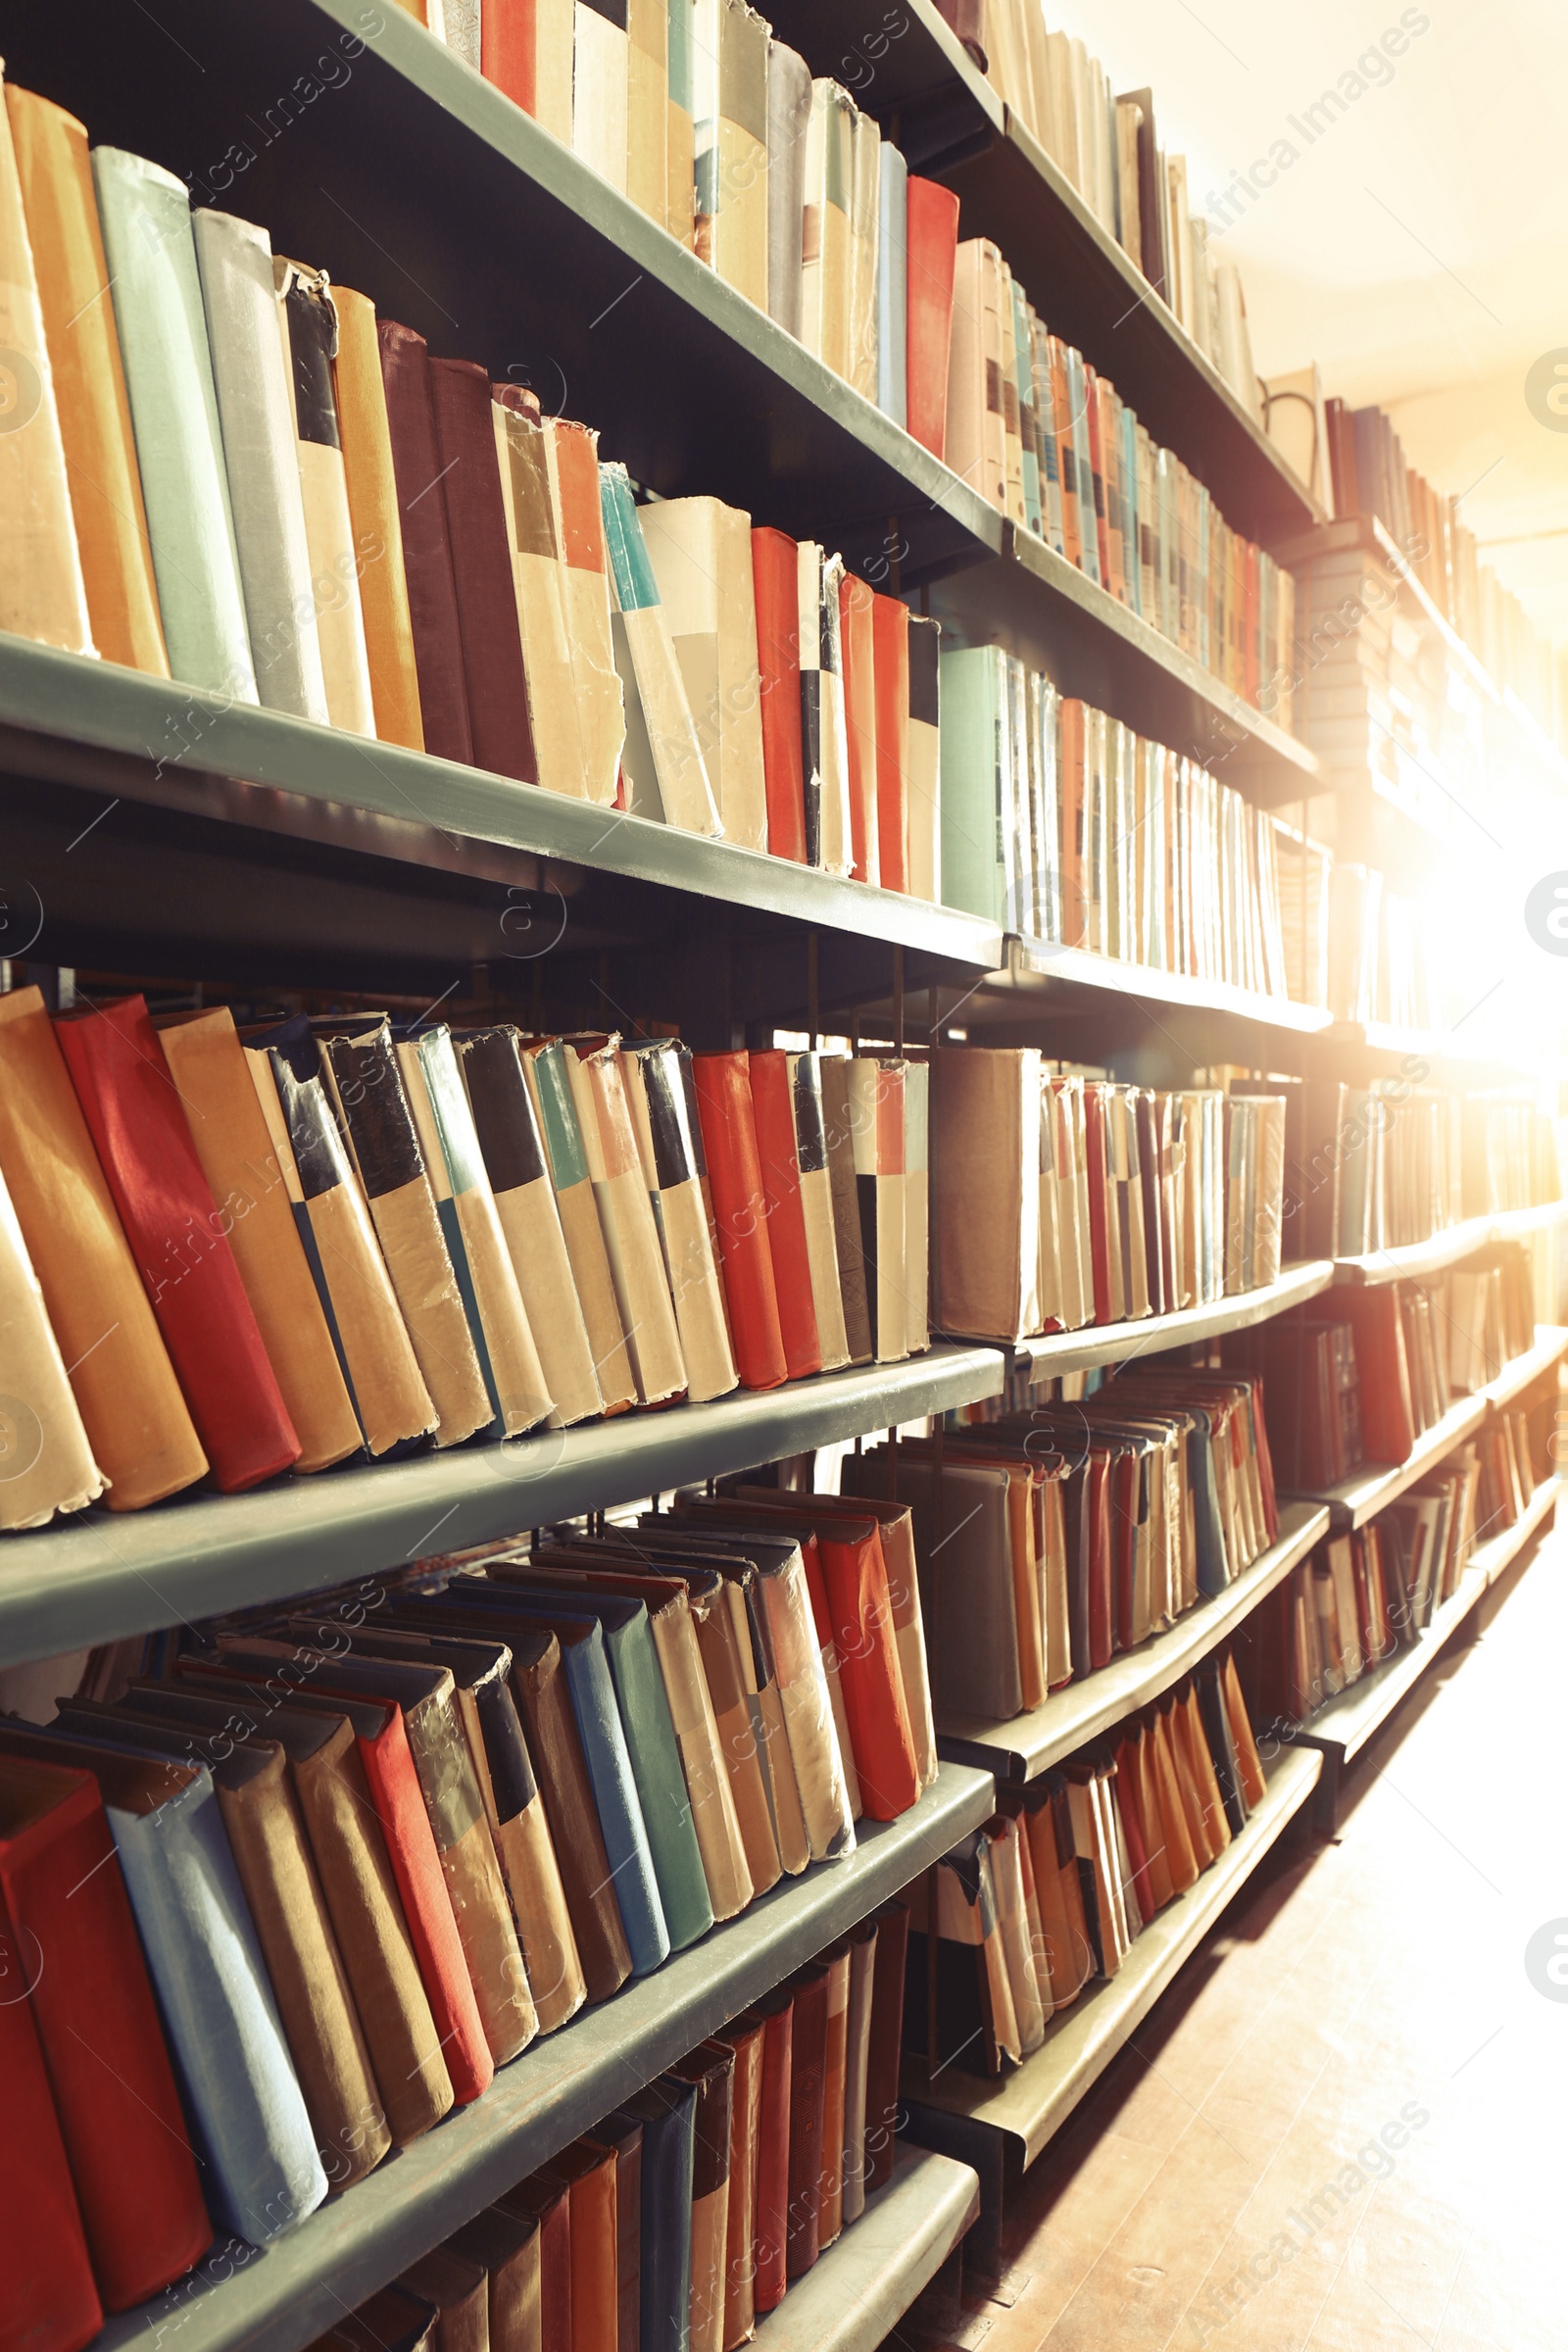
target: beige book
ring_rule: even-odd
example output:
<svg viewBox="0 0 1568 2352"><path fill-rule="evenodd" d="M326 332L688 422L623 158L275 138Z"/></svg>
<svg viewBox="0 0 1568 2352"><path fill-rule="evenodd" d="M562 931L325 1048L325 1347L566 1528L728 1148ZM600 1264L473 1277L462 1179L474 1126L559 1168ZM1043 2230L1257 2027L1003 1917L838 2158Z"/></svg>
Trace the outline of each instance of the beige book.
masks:
<svg viewBox="0 0 1568 2352"><path fill-rule="evenodd" d="M1048 36L1042 0L1021 0L1024 45L1026 49L1033 100L1034 113L1030 125L1039 143L1049 153L1054 153L1052 81Z"/></svg>
<svg viewBox="0 0 1568 2352"><path fill-rule="evenodd" d="M668 0L626 0L627 78L627 126L626 194L644 213L663 225L668 207Z"/></svg>
<svg viewBox="0 0 1568 2352"><path fill-rule="evenodd" d="M840 1742L822 1651L816 1638L803 1559L798 1550L788 1565L761 1578L769 1629L772 1636L779 1696L809 1852L813 1861L854 1850L856 1839L846 1773L848 1749Z"/></svg>
<svg viewBox="0 0 1568 2352"><path fill-rule="evenodd" d="M71 652L94 655L85 585L73 516L62 434L8 109L0 104L0 629Z"/></svg>
<svg viewBox="0 0 1568 2352"><path fill-rule="evenodd" d="M693 40L693 105L695 147L695 250L721 277L764 311L768 301L767 22L742 0L697 0Z"/></svg>
<svg viewBox="0 0 1568 2352"><path fill-rule="evenodd" d="M1020 2049L1026 2057L1043 2043L1046 2018L1033 1952L1023 1878L1022 1852L1024 1839L1021 1824L1015 1816L1002 1816L990 1839L991 1870L1000 1938L1017 2026Z"/></svg>
<svg viewBox="0 0 1568 2352"><path fill-rule="evenodd" d="M949 370L946 463L1004 514L1008 512L1008 459L1004 401L1004 358L1001 309L1002 260L995 245L977 237L958 244L956 261L953 324Z"/></svg>
<svg viewBox="0 0 1568 2352"><path fill-rule="evenodd" d="M996 266L998 329L998 356L1001 371L1003 417L1006 462L1006 513L1016 524L1026 524L1027 514L1023 488L1022 434L1017 364L1017 345L1013 302L1013 281L1007 266L999 256Z"/></svg>
<svg viewBox="0 0 1568 2352"><path fill-rule="evenodd" d="M1073 69L1072 38L1064 32L1047 31L1046 43L1050 80L1051 154L1065 177L1076 188L1081 188L1077 85Z"/></svg>
<svg viewBox="0 0 1568 2352"><path fill-rule="evenodd" d="M931 1056L931 1192L934 1227L934 1305L939 1329L979 1338L1016 1340L1040 1329L1039 1228L1041 1081L1040 1056L1034 1049L996 1051L966 1048L939 1051Z"/></svg>
<svg viewBox="0 0 1568 2352"><path fill-rule="evenodd" d="M726 839L759 851L767 850L767 820L750 514L710 497L654 502L640 511L643 535Z"/></svg>
<svg viewBox="0 0 1568 2352"><path fill-rule="evenodd" d="M905 1068L904 1204L904 1285L906 1303L906 1342L908 1352L923 1352L929 1344L929 1063L909 1059Z"/></svg>
<svg viewBox="0 0 1568 2352"><path fill-rule="evenodd" d="M571 1048L561 1041L543 1041L524 1048L521 1064L546 1149L561 1225L605 1410L613 1413L636 1401L637 1389L589 1171L586 1144L581 1136L568 1064L574 1058Z"/></svg>
<svg viewBox="0 0 1568 2352"><path fill-rule="evenodd" d="M694 1402L729 1393L738 1384L720 1277L699 1167L700 1139L694 1132L677 1048L658 1046L622 1054L621 1072L644 1182L655 1221L687 1373L687 1393Z"/></svg>
<svg viewBox="0 0 1568 2352"><path fill-rule="evenodd" d="M802 342L840 376L850 376L850 298L854 100L835 80L813 78L807 137L803 251Z"/></svg>
<svg viewBox="0 0 1568 2352"><path fill-rule="evenodd" d="M818 2209L819 2247L824 2250L838 2238L844 2227L844 2166L850 1993L852 1966L850 1944L845 1940L822 1957L827 1973L823 2129L821 2144L821 2182Z"/></svg>
<svg viewBox="0 0 1568 2352"><path fill-rule="evenodd" d="M325 273L273 255L272 270L301 488L316 624L330 723L372 740L376 733L371 684L359 581L366 564L356 553L332 374L338 324Z"/></svg>
<svg viewBox="0 0 1568 2352"><path fill-rule="evenodd" d="M535 120L565 146L571 147L573 132L573 93L575 0L534 0L535 39Z"/></svg>
<svg viewBox="0 0 1568 2352"><path fill-rule="evenodd" d="M733 1918L751 1902L754 1890L729 1775L726 1768L711 1694L704 1670L697 1627L685 1592L677 1587L662 1604L649 1598L649 1617L687 1788L691 1817L715 1921Z"/></svg>
<svg viewBox="0 0 1568 2352"><path fill-rule="evenodd" d="M1118 167L1119 241L1136 268L1143 270L1139 159L1139 134L1144 122L1144 107L1133 97L1120 97L1115 101Z"/></svg>
<svg viewBox="0 0 1568 2352"><path fill-rule="evenodd" d="M0 1359L8 1392L0 1401L0 1531L43 1526L58 1511L79 1511L104 1494L109 1483L96 1465L4 1177L0 1173Z"/></svg>
<svg viewBox="0 0 1568 2352"><path fill-rule="evenodd" d="M1166 196L1171 285L1169 289L1170 305L1181 324L1191 336L1196 334L1196 315L1193 284L1193 249L1189 209L1186 159L1182 157L1166 158Z"/></svg>
<svg viewBox="0 0 1568 2352"><path fill-rule="evenodd" d="M719 1753L729 1781L743 1854L755 1893L765 1892L781 1877L782 1859L770 1809L768 1777L763 1756L758 1687L745 1592L739 1582L721 1577L716 1593L700 1599L689 1588L688 1597L717 1733Z"/></svg>
<svg viewBox="0 0 1568 2352"><path fill-rule="evenodd" d="M648 1404L671 1399L686 1392L688 1377L672 1301L636 1142L616 1039L598 1051L566 1047L566 1064L617 1306L640 1400Z"/></svg>
<svg viewBox="0 0 1568 2352"><path fill-rule="evenodd" d="M541 786L569 797L588 797L588 784L578 696L568 625L568 577L561 551L551 494L548 434L538 420L495 402L492 416L523 656L531 724Z"/></svg>
<svg viewBox="0 0 1568 2352"><path fill-rule="evenodd" d="M572 144L575 153L622 194L627 193L629 43L626 29L583 0L576 0L574 26Z"/></svg>
<svg viewBox="0 0 1568 2352"><path fill-rule="evenodd" d="M844 1368L850 1362L836 1244L831 1178L824 1153L822 1164L815 1168L800 1167L799 1186L813 1304L824 1372Z"/></svg>
<svg viewBox="0 0 1568 2352"><path fill-rule="evenodd" d="M565 617L582 739L584 798L607 807L614 802L625 732L625 710L612 633L612 597L600 505L597 435L590 427L560 418L545 419L557 542L565 564Z"/></svg>
<svg viewBox="0 0 1568 2352"><path fill-rule="evenodd" d="M668 0L668 75L666 121L666 202L665 224L669 234L685 249L693 250L695 234L695 197L694 54L697 0Z"/></svg>
<svg viewBox="0 0 1568 2352"><path fill-rule="evenodd" d="M875 118L857 110L852 122L850 378L856 389L874 404L877 396L878 323L877 294L879 246L881 129Z"/></svg>

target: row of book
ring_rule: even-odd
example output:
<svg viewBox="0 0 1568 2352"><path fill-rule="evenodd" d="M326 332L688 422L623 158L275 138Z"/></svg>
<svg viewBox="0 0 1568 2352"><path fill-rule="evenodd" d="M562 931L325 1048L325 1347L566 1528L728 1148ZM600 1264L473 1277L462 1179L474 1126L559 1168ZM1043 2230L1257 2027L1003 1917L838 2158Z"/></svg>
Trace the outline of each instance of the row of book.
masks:
<svg viewBox="0 0 1568 2352"><path fill-rule="evenodd" d="M1279 1479L1285 1491L1318 1492L1339 1484L1366 1462L1400 1464L1459 1397L1477 1393L1528 1350L1535 1341L1533 1279L1528 1250L1510 1243L1431 1284L1408 1282L1343 1290L1223 1341L1225 1361L1262 1374L1269 1404L1269 1433Z"/></svg>
<svg viewBox="0 0 1568 2352"><path fill-rule="evenodd" d="M1156 1362L1134 1365L1079 1404L1033 1404L989 1423L949 1430L940 1443L906 1439L845 1459L842 1483L867 1498L896 1493L911 1511L930 1652L933 1703L940 1719L1000 1722L1043 1704L1050 1691L1091 1675L1234 1583L1277 1538L1278 1515L1260 1382L1234 1374L1202 1373Z"/></svg>
<svg viewBox="0 0 1568 2352"><path fill-rule="evenodd" d="M1503 588L1492 567L1480 561L1480 542L1460 518L1461 499L1443 496L1407 460L1398 434L1387 413L1374 405L1352 410L1340 400L1327 402L1326 429L1337 514L1373 516L1383 524L1441 614L1466 643L1496 687L1515 694L1555 741L1564 741L1568 718L1559 660L1550 644L1539 636L1519 600Z"/></svg>
<svg viewBox="0 0 1568 2352"><path fill-rule="evenodd" d="M1514 1407L1359 1530L1327 1540L1261 1604L1250 1627L1260 1721L1298 1729L1332 1699L1421 1640L1440 1608L1457 1592L1478 1547L1518 1523L1537 1487L1527 1413Z"/></svg>
<svg viewBox="0 0 1568 2352"><path fill-rule="evenodd" d="M1041 0L943 0L943 12L977 53L991 83L1150 283L1258 423L1262 423L1262 405L1252 356L1240 273L1233 260L1217 251L1209 221L1191 208L1186 158L1166 155L1158 142L1152 89L1115 95L1105 70L1078 37L1047 27Z"/></svg>
<svg viewBox="0 0 1568 2352"><path fill-rule="evenodd" d="M931 1312L940 1329L962 1336L1013 1342L1045 1332L1156 1316L1269 1285L1279 1277L1288 1108L1272 1080L1169 1093L1055 1069L1036 1048L936 1050L931 1055Z"/></svg>
<svg viewBox="0 0 1568 2352"><path fill-rule="evenodd" d="M1381 872L1348 860L1334 860L1325 873L1313 918L1314 944L1323 960L1326 986L1320 1001L1339 1018L1362 1023L1381 1022L1414 1031L1431 1032L1446 1029L1448 1015L1446 950L1451 937L1433 906L1390 891Z"/></svg>
<svg viewBox="0 0 1568 2352"><path fill-rule="evenodd" d="M394 1033L385 1014L303 1016L239 1032L226 1006L152 1019L141 996L50 1018L36 987L0 995L0 1264L13 1468L0 1487L0 1526L30 1527L105 1496L112 1509L140 1509L209 1476L222 1492L428 1441L441 1447L673 1400L710 1398L926 1348L926 1070L919 1061L783 1054L692 1055L675 1041L528 1039L506 1026L456 1037L442 1024Z"/></svg>
<svg viewBox="0 0 1568 2352"><path fill-rule="evenodd" d="M1209 1658L1172 1693L1025 1787L999 1790L999 1816L956 1848L910 1893L908 1987L905 2015L906 2044L932 2076L951 2065L970 2074L999 2077L1042 2046L1049 2026L1093 1981L1114 1978L1143 1931L1239 1838L1268 1790L1235 1662L1228 1652Z"/></svg>
<svg viewBox="0 0 1568 2352"><path fill-rule="evenodd" d="M539 414L537 398L465 360L432 358L423 340L317 270L273 255L267 231L215 209L192 213L183 184L141 157L88 145L82 126L46 100L12 87L0 119L7 277L24 290L23 330L39 405L18 449L19 500L0 525L0 622L18 632L263 706L932 899L937 898L937 626L847 572L840 558L706 497L638 505L623 467L600 463L590 427ZM172 720L165 763L192 748Z"/></svg>
<svg viewBox="0 0 1568 2352"><path fill-rule="evenodd" d="M865 2196L891 2179L909 1910L893 1900L640 2091L322 2336L311 2352L733 2352L865 2208Z"/></svg>
<svg viewBox="0 0 1568 2352"><path fill-rule="evenodd" d="M942 872L944 901L1046 945L1084 948L1159 970L1226 983L1283 999L1297 994L1283 920L1289 892L1282 876L1282 821L1219 780L1208 766L1139 735L1123 721L1059 691L1050 679L1001 648L942 649L939 660L942 796Z"/></svg>
<svg viewBox="0 0 1568 2352"><path fill-rule="evenodd" d="M69 1852L3 1883L20 1952L32 1936L49 1963L32 2000L104 2309L128 2308L185 2271L219 2230L264 2245L489 2086L498 2066L811 1864L853 1852L857 1817L895 1818L937 1773L908 1510L766 1491L689 1502L675 1519L445 1562L339 1596L313 1613L210 1630L105 1698L58 1696L44 1725L0 1718L10 1828L29 1823L28 1787L61 1800ZM92 1906L63 1908L89 1869L103 1879ZM108 2068L125 2095L96 2101L96 2076ZM68 2038L91 2018L95 2036L78 2057ZM172 2123L176 2087L196 2147Z"/></svg>

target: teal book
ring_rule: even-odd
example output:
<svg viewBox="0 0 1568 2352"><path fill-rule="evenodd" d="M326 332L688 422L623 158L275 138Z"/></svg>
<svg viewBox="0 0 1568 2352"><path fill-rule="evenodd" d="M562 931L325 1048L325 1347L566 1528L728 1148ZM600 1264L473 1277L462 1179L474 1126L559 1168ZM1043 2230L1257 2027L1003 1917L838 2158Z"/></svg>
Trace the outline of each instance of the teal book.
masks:
<svg viewBox="0 0 1568 2352"><path fill-rule="evenodd" d="M170 666L174 679L255 705L259 700L228 489L219 410L187 190L175 175L127 151L98 145L91 159Z"/></svg>
<svg viewBox="0 0 1568 2352"><path fill-rule="evenodd" d="M998 647L986 647L940 653L941 879L944 905L1003 925L1007 921L1008 846L1011 822L1011 751L1006 657Z"/></svg>

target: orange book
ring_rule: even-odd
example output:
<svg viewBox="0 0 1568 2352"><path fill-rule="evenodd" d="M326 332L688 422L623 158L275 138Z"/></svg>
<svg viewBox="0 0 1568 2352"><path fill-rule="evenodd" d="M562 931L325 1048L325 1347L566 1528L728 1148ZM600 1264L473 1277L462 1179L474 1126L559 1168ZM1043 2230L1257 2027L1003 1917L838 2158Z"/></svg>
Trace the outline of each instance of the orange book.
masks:
<svg viewBox="0 0 1568 2352"><path fill-rule="evenodd" d="M396 483L374 308L367 297L336 284L331 288L340 333L333 374L347 492L357 557L364 561L359 582L377 738L420 752L424 743Z"/></svg>
<svg viewBox="0 0 1568 2352"><path fill-rule="evenodd" d="M881 887L893 890L908 890L908 610L899 599L878 594L873 596L877 824Z"/></svg>
<svg viewBox="0 0 1568 2352"><path fill-rule="evenodd" d="M789 1376L773 1260L767 1234L767 1213L747 1054L694 1054L692 1065L736 1363L743 1386L765 1390L782 1384Z"/></svg>
<svg viewBox="0 0 1568 2352"><path fill-rule="evenodd" d="M873 610L876 598L866 581L846 571L840 590L841 648L848 746L853 877L878 885L881 879L879 853Z"/></svg>

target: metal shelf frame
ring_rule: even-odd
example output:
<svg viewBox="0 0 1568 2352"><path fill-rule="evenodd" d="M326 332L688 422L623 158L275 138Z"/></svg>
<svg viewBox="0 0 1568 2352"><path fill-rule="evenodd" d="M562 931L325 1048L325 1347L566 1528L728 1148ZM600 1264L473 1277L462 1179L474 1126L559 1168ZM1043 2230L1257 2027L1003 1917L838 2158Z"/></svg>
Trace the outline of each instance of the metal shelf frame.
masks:
<svg viewBox="0 0 1568 2352"><path fill-rule="evenodd" d="M979 2216L980 2182L972 2168L936 2153L899 2144L892 2181L868 2194L863 2211L805 2276L791 2284L782 2302L758 2325L754 2341L761 2352L875 2352Z"/></svg>
<svg viewBox="0 0 1568 2352"><path fill-rule="evenodd" d="M1319 1258L1285 1267L1274 1284L1177 1311L1172 1314L1028 1338L1008 1346L1014 1363L1030 1366L1034 1382L1074 1370L1113 1363L1192 1344L1261 1323L1328 1290L1333 1278L1332 1261Z"/></svg>

